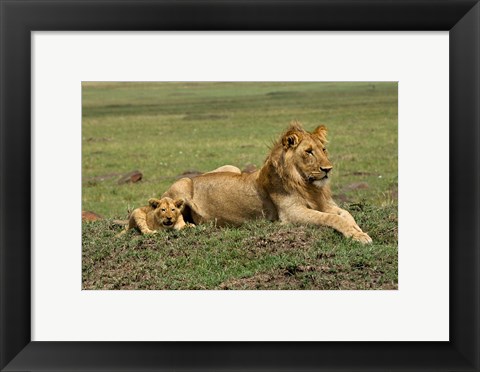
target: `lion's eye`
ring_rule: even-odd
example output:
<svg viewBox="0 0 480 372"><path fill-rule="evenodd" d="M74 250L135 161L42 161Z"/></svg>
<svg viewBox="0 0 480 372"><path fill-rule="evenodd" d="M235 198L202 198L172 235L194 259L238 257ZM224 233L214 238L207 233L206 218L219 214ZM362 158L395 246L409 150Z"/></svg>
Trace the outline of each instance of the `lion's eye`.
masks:
<svg viewBox="0 0 480 372"><path fill-rule="evenodd" d="M170 210L175 211L175 209L173 208Z"/></svg>
<svg viewBox="0 0 480 372"><path fill-rule="evenodd" d="M162 208L161 211L164 212L167 210L164 208Z"/></svg>
<svg viewBox="0 0 480 372"><path fill-rule="evenodd" d="M328 151L326 150L328 149L324 148L321 150L325 153Z"/></svg>
<svg viewBox="0 0 480 372"><path fill-rule="evenodd" d="M305 151L310 155L313 155L313 150L311 149L309 149Z"/></svg>

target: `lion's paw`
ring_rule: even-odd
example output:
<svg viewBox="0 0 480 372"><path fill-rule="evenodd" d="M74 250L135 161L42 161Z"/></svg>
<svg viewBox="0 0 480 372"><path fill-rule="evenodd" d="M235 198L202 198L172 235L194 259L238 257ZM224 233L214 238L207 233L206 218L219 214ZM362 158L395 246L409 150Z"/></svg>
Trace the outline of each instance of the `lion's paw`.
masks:
<svg viewBox="0 0 480 372"><path fill-rule="evenodd" d="M356 232L352 235L352 239L359 242L363 244L371 244L373 240L372 239L368 234L362 231L360 232Z"/></svg>

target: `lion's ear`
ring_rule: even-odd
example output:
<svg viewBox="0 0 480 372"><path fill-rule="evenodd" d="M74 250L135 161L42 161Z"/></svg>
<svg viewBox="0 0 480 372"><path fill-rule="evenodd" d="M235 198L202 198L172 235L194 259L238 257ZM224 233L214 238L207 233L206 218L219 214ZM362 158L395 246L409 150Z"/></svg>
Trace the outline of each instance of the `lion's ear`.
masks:
<svg viewBox="0 0 480 372"><path fill-rule="evenodd" d="M299 131L303 132L304 130L304 129L301 123L297 120L294 120L290 122L290 126L288 131Z"/></svg>
<svg viewBox="0 0 480 372"><path fill-rule="evenodd" d="M319 125L312 133L312 135L314 135L318 137L322 143L326 144L328 142L327 139L327 128L323 125Z"/></svg>
<svg viewBox="0 0 480 372"><path fill-rule="evenodd" d="M149 205L154 208L157 208L159 206L160 202L160 200L154 198L150 198L148 201Z"/></svg>
<svg viewBox="0 0 480 372"><path fill-rule="evenodd" d="M297 147L300 141L300 137L298 133L291 131L290 131L286 133L282 139L282 143L285 150L290 149L288 148L293 148Z"/></svg>
<svg viewBox="0 0 480 372"><path fill-rule="evenodd" d="M182 206L183 208L184 202L184 200L182 199L176 199L174 202L175 206L180 209Z"/></svg>

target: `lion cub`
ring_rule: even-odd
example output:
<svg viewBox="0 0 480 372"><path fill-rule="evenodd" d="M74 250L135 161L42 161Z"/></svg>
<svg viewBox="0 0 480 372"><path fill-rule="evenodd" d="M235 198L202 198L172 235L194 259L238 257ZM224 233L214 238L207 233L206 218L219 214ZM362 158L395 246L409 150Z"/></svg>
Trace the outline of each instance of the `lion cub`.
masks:
<svg viewBox="0 0 480 372"><path fill-rule="evenodd" d="M171 229L180 230L186 226L181 212L184 206L184 199L178 199L174 200L168 197L164 197L161 199L152 198L148 200L149 205L142 207L136 209L130 214L128 224L122 233L124 233L131 229L135 228L144 234L151 234L161 229Z"/></svg>

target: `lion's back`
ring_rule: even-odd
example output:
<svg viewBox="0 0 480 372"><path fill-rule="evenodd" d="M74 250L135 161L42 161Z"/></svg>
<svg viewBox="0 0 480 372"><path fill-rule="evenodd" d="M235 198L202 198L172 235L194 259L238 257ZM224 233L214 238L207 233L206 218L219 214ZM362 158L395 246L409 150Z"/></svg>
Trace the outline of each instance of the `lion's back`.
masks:
<svg viewBox="0 0 480 372"><path fill-rule="evenodd" d="M209 173L187 180L183 179L178 181L164 194L173 197L185 197L187 206L191 209L191 215L193 222L197 224L209 221L213 221L218 225L238 225L248 220L256 219L264 217L264 204L256 186L256 180L257 176L254 174L241 174L229 172L219 172L217 173Z"/></svg>

